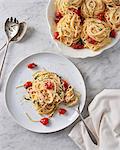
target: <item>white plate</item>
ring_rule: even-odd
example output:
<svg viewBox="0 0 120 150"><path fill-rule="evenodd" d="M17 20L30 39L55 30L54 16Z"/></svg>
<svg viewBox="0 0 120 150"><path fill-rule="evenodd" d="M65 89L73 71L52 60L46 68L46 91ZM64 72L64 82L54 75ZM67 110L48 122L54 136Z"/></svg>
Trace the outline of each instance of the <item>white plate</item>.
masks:
<svg viewBox="0 0 120 150"><path fill-rule="evenodd" d="M114 46L120 39L120 32L117 33L117 37L115 39L114 38L110 44L100 50L95 52L91 50L86 48L87 49L76 50L70 47L68 47L62 43L57 40L55 40L53 36L54 32L53 24L54 24L55 13L55 9L54 4L55 0L49 0L49 2L47 10L47 19L49 28L50 34L53 40L56 44L61 52L65 55L76 58L82 58L93 57L98 55L102 53L103 51L108 49Z"/></svg>
<svg viewBox="0 0 120 150"><path fill-rule="evenodd" d="M80 110L82 111L83 108L85 103L86 95L86 91L84 82L82 77L80 73L73 63L71 62L66 58L62 56L56 54L50 53L39 53L31 56L25 59L18 64L12 72L8 80L6 88L6 102L8 110L17 122L19 124L23 127L27 129L35 132L44 133L48 133L57 131L62 129L68 126L76 120L78 116L77 111L76 113L75 109L77 106L71 108L67 108L68 113L66 115L62 116L61 116L57 114L53 117L51 118L49 126L44 126L40 123L34 123L32 122L26 117L25 112L26 112L35 119L39 120L41 117L34 109L31 102L26 102L23 97L24 96L26 92L24 88L22 88L16 89L16 86L20 85L32 79L32 74L38 70L44 68L50 71L56 72L57 74L61 76L65 79L78 91L80 91L81 95L81 99ZM33 62L37 64L38 64L38 68L34 71L27 68L27 64L31 63Z"/></svg>

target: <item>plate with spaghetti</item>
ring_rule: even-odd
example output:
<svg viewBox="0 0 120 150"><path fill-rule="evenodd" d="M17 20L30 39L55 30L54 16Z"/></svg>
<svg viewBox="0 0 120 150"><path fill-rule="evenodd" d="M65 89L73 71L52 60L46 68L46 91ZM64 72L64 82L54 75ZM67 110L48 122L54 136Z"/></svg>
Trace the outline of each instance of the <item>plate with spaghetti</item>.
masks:
<svg viewBox="0 0 120 150"><path fill-rule="evenodd" d="M108 49L114 46L120 39L120 3L119 1L111 0L49 0L49 2L47 10L47 18L50 34L52 38L58 47L59 50L65 55L76 58L82 58L93 57L98 55L102 53L103 51Z"/></svg>
<svg viewBox="0 0 120 150"><path fill-rule="evenodd" d="M6 104L8 109L10 113L16 121L19 124L23 127L29 130L40 133L49 133L61 130L73 123L78 117L77 107L80 103L80 110L82 111L85 103L86 95L86 91L84 81L81 74L74 64L66 58L60 55L53 53L49 53L40 53L32 55L26 58L19 63L14 69L10 75L6 87Z"/></svg>

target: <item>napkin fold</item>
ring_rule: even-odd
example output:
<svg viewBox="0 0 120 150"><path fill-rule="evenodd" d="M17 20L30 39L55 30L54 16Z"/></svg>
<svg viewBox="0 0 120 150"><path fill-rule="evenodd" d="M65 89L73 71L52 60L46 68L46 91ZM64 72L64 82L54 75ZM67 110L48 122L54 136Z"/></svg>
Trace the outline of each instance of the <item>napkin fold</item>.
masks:
<svg viewBox="0 0 120 150"><path fill-rule="evenodd" d="M80 122L74 127L73 128L69 135L74 142L79 146L80 150L120 150L120 90L118 89L114 90L110 89L105 89L107 90L104 90L96 96L92 102L89 106L88 111L89 109L89 116L85 121L90 129L92 130L98 140L99 144L98 146L94 145L89 136L83 123L81 122Z"/></svg>

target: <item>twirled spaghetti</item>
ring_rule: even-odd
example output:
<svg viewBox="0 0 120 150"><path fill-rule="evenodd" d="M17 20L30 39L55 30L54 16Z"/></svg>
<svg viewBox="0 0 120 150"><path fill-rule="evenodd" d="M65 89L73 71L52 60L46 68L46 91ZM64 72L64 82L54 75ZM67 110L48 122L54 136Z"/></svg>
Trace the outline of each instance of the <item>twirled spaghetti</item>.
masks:
<svg viewBox="0 0 120 150"><path fill-rule="evenodd" d="M69 0L55 0L56 2L55 22L54 39L58 40L66 45L71 47L75 49L79 49L88 48L94 51L99 50L103 47L108 45L112 40L110 39L115 38L116 38L117 34L116 32L120 30L120 6L117 6L120 4L120 0Z"/></svg>
<svg viewBox="0 0 120 150"><path fill-rule="evenodd" d="M105 10L105 6L103 2L101 1L103 0L84 0L84 1L81 7L81 11L82 15L86 18L93 17L97 15Z"/></svg>
<svg viewBox="0 0 120 150"><path fill-rule="evenodd" d="M59 34L59 37L58 37L60 41L69 46L71 46L71 44L77 42L80 38L81 28L80 21L81 23L80 17L76 14L71 12L71 13L66 14L58 23L56 29L56 30Z"/></svg>
<svg viewBox="0 0 120 150"><path fill-rule="evenodd" d="M81 36L83 41L84 41L86 47L87 47L95 51L95 50L99 50L97 49L101 48L109 43L111 42L109 41L111 41L109 37L110 31L111 30L109 26L104 22L97 19L89 18L91 19L86 19L84 25L83 23L83 28Z"/></svg>
<svg viewBox="0 0 120 150"><path fill-rule="evenodd" d="M103 1L106 5L108 9L109 7L109 9L120 5L120 0L104 0Z"/></svg>
<svg viewBox="0 0 120 150"><path fill-rule="evenodd" d="M111 28L115 29L116 30L120 30L120 6L113 8L109 10L105 13L105 17L107 21L107 22Z"/></svg>
<svg viewBox="0 0 120 150"><path fill-rule="evenodd" d="M56 0L55 2L56 8L57 10L63 14L63 15L68 13L69 11L69 9L73 8L77 9L81 6L82 0Z"/></svg>
<svg viewBox="0 0 120 150"><path fill-rule="evenodd" d="M31 101L32 101L34 107L38 113L39 114L43 115L44 114L48 115L49 114L54 114L59 105L59 104L63 103L69 106L73 106L73 105L77 104L78 100L79 100L79 96L75 93L74 89L64 80L55 73L46 71L37 71L33 76L32 86L28 87L27 89L27 93L28 93L26 97Z"/></svg>

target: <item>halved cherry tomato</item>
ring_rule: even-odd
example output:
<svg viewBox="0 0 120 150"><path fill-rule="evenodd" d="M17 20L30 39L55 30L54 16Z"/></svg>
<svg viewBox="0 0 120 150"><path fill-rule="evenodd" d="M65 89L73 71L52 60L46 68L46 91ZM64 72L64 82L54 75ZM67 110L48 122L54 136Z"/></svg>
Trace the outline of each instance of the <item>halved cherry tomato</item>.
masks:
<svg viewBox="0 0 120 150"><path fill-rule="evenodd" d="M37 68L37 64L33 63L29 63L31 64L28 64L28 68L31 69L35 68L36 66Z"/></svg>
<svg viewBox="0 0 120 150"><path fill-rule="evenodd" d="M92 44L96 44L96 42L93 38L89 37L87 39L88 43Z"/></svg>
<svg viewBox="0 0 120 150"><path fill-rule="evenodd" d="M67 81L63 80L63 85L65 89L65 92L68 88L69 84L68 85Z"/></svg>
<svg viewBox="0 0 120 150"><path fill-rule="evenodd" d="M69 9L69 10L75 13L79 16L81 15L81 13L80 9L70 8Z"/></svg>
<svg viewBox="0 0 120 150"><path fill-rule="evenodd" d="M43 118L40 120L40 124L41 123L44 125L48 125L49 123L49 119L47 118Z"/></svg>
<svg viewBox="0 0 120 150"><path fill-rule="evenodd" d="M98 19L102 21L103 21L107 20L105 18L105 13L103 11L101 14L100 12L97 16Z"/></svg>
<svg viewBox="0 0 120 150"><path fill-rule="evenodd" d="M49 81L45 83L46 90L47 89L49 89L50 90L54 88L54 84L51 82Z"/></svg>
<svg viewBox="0 0 120 150"><path fill-rule="evenodd" d="M55 16L57 18L62 18L63 17L61 13L58 11L56 11Z"/></svg>
<svg viewBox="0 0 120 150"><path fill-rule="evenodd" d="M62 108L61 107L58 111L60 115L64 115L67 111L66 109Z"/></svg>
<svg viewBox="0 0 120 150"><path fill-rule="evenodd" d="M63 16L62 15L59 11L56 11L55 16L55 22L58 23Z"/></svg>
<svg viewBox="0 0 120 150"><path fill-rule="evenodd" d="M27 88L32 86L32 82L29 81L25 83L24 86L26 88L27 90Z"/></svg>
<svg viewBox="0 0 120 150"><path fill-rule="evenodd" d="M54 38L58 40L59 38L59 33L58 32L54 32Z"/></svg>
<svg viewBox="0 0 120 150"><path fill-rule="evenodd" d="M116 32L113 28L113 30L111 30L110 35L110 37L115 38L116 36Z"/></svg>
<svg viewBox="0 0 120 150"><path fill-rule="evenodd" d="M84 45L79 43L73 43L71 46L72 48L77 49L83 49L84 47Z"/></svg>

